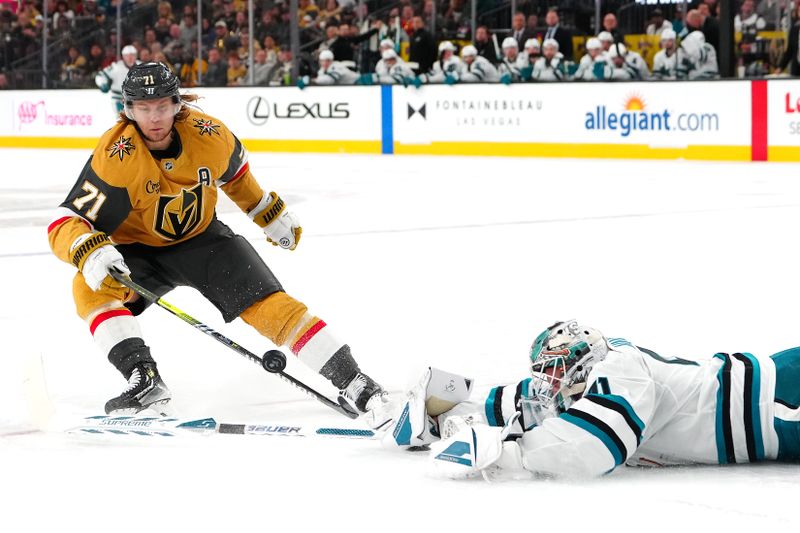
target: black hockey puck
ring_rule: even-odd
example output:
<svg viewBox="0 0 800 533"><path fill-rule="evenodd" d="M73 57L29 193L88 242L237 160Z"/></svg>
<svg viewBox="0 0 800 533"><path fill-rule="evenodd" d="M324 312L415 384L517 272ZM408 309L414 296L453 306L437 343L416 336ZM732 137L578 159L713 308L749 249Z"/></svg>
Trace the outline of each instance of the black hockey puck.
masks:
<svg viewBox="0 0 800 533"><path fill-rule="evenodd" d="M262 359L262 366L267 372L274 373L282 372L286 367L286 357L280 350L269 350L264 355Z"/></svg>

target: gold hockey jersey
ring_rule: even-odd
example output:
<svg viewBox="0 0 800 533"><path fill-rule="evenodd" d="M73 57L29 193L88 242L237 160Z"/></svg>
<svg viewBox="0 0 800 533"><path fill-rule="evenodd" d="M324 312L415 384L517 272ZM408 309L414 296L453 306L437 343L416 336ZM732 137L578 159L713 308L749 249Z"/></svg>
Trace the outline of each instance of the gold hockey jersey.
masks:
<svg viewBox="0 0 800 533"><path fill-rule="evenodd" d="M48 237L54 253L63 260L69 262L69 249L76 238L90 230L104 231L117 244L139 243L151 246L167 246L188 240L204 231L214 217L218 186L246 213L257 205L264 193L249 170L247 153L240 140L220 121L191 108L188 118L174 124L179 144L177 157L158 159L151 154L134 124L119 122L104 134L48 229Z"/></svg>

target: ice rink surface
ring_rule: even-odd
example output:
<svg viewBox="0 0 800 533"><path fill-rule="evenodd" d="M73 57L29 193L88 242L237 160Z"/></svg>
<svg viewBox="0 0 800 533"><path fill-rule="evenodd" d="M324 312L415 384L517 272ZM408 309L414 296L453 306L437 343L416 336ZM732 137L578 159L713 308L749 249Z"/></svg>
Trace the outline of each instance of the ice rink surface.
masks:
<svg viewBox="0 0 800 533"><path fill-rule="evenodd" d="M537 333L558 319L574 318L668 355L704 359L719 351L749 351L765 355L800 344L798 253L800 193L797 165L590 160L251 154L251 167L265 189L278 191L303 222L303 239L295 253L269 247L258 229L224 197L218 206L219 217L251 241L292 295L303 301L350 345L362 368L395 393L404 390L430 365L476 378L477 390L526 377L528 346ZM0 157L5 172L0 189L0 333L0 531L162 532L193 531L492 531L496 530L687 531L795 531L800 522L800 466L782 464L660 469L620 469L598 481L546 480L528 482L442 481L429 475L426 454L389 452L373 441L213 435L159 440L80 438L57 431L36 431L25 383L40 357L55 413L51 428L102 412L104 402L124 389L123 380L95 348L87 326L75 315L71 294L72 267L50 255L45 228L88 157L88 151L4 150ZM222 422L359 426L306 397L157 307L141 316L141 325L182 417L213 417ZM217 311L192 290L177 289L165 299L260 354L272 346L240 321L225 325ZM320 382L290 362L288 371L316 385Z"/></svg>

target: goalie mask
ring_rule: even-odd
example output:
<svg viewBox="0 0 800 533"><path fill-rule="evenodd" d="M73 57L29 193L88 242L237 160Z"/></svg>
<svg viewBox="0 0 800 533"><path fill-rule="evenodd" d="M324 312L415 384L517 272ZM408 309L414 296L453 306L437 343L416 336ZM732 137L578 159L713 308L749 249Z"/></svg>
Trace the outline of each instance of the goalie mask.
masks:
<svg viewBox="0 0 800 533"><path fill-rule="evenodd" d="M592 328L581 326L574 319L566 322L558 322L540 334L533 343L530 354L532 375L531 392L533 399L538 400L542 405L559 413L565 412L573 402L579 399L586 387L586 380L594 365L604 359L609 350L607 342L602 333Z"/></svg>

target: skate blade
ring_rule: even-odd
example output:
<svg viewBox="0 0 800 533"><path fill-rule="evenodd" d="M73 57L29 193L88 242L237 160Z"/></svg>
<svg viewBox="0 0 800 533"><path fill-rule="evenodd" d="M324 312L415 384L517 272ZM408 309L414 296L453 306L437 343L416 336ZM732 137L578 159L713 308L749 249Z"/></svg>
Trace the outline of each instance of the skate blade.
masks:
<svg viewBox="0 0 800 533"><path fill-rule="evenodd" d="M144 406L117 409L107 413L107 415L112 416L135 415L139 414L164 417L171 417L175 416L175 412L170 403L171 398L165 398Z"/></svg>
<svg viewBox="0 0 800 533"><path fill-rule="evenodd" d="M174 408L170 402L171 398L169 398L159 400L148 405L141 409L138 413L143 414L153 413L163 417L171 417L175 416L175 412Z"/></svg>

